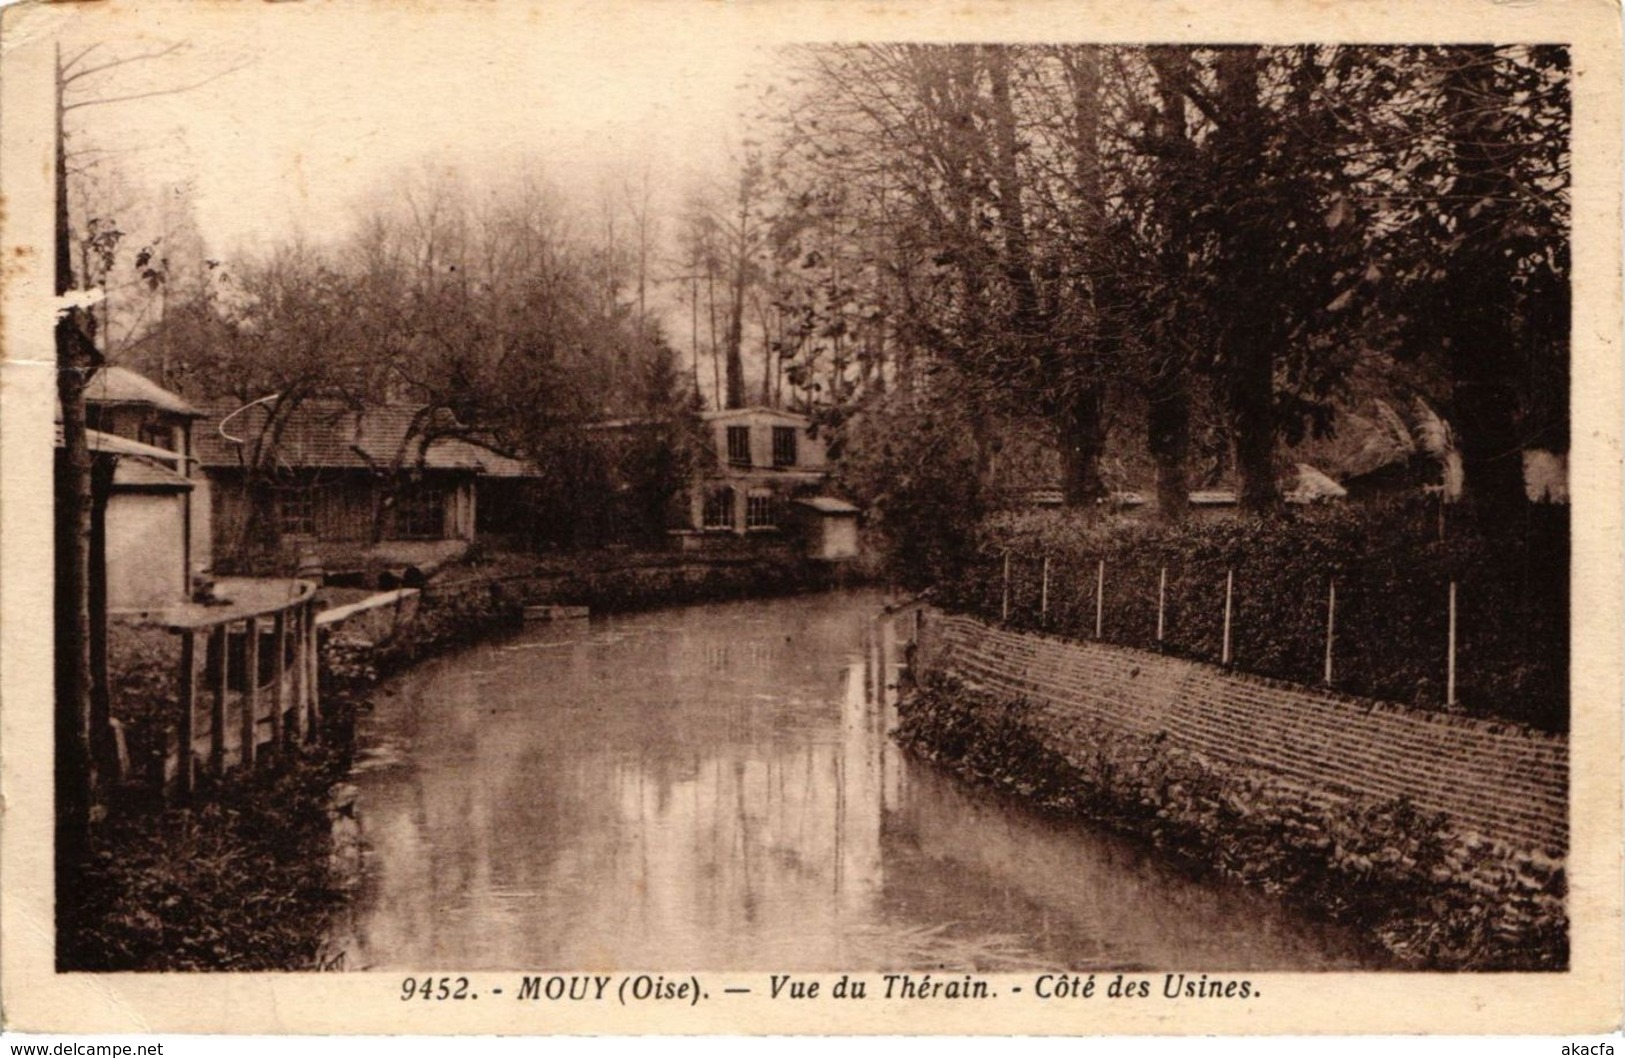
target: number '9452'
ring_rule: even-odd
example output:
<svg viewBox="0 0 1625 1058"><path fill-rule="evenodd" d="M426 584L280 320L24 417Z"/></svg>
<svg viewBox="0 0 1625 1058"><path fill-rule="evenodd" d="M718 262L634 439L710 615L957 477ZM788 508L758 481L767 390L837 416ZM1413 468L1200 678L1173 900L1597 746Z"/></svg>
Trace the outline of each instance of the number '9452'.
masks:
<svg viewBox="0 0 1625 1058"><path fill-rule="evenodd" d="M409 977L402 980L400 1000L407 1001L415 999L426 1000L462 1000L474 998L474 994L470 990L469 978L463 977Z"/></svg>

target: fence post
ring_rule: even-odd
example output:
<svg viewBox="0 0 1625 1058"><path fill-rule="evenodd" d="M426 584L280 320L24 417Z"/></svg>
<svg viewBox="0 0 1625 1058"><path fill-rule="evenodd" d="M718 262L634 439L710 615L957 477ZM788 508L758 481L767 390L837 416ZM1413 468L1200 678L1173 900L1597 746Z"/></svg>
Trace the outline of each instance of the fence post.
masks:
<svg viewBox="0 0 1625 1058"><path fill-rule="evenodd" d="M179 750L177 765L177 781L181 795L186 798L192 793L195 782L195 772L193 754L193 742L195 738L196 683L196 633L188 628L182 634L181 646L179 695L181 710L178 736Z"/></svg>
<svg viewBox="0 0 1625 1058"><path fill-rule="evenodd" d="M292 625L290 632L293 650L291 666L293 675L292 702L293 733L295 742L303 742L307 728L306 715L308 692L308 665L305 658L306 640L304 629L304 607L297 606L288 611Z"/></svg>
<svg viewBox="0 0 1625 1058"><path fill-rule="evenodd" d="M1097 564L1096 607L1095 636L1096 641L1102 639L1103 633L1103 598L1105 563L1102 557Z"/></svg>
<svg viewBox="0 0 1625 1058"><path fill-rule="evenodd" d="M229 666L229 623L216 625L215 636L219 669L212 706L210 745L211 749L211 769L217 777L224 774L225 747L226 707L228 692Z"/></svg>
<svg viewBox="0 0 1625 1058"><path fill-rule="evenodd" d="M1045 555L1042 568L1041 595L1041 604L1040 609L1041 623L1047 624L1048 598L1049 593L1050 561L1049 556Z"/></svg>
<svg viewBox="0 0 1625 1058"><path fill-rule="evenodd" d="M309 703L310 713L309 732L312 737L318 737L321 732L322 721L320 709L319 690L320 661L319 654L319 639L315 603L311 602L307 607L306 621L309 640L308 660L309 670Z"/></svg>
<svg viewBox="0 0 1625 1058"><path fill-rule="evenodd" d="M1007 623L1009 615L1010 587L1010 556L1008 550L1004 552L1003 565L1003 582L1001 612L1001 623Z"/></svg>
<svg viewBox="0 0 1625 1058"><path fill-rule="evenodd" d="M1329 577L1329 583L1327 621L1324 666L1324 683L1328 686L1333 685L1333 648L1335 632L1336 594L1335 577Z"/></svg>
<svg viewBox="0 0 1625 1058"><path fill-rule="evenodd" d="M1156 640L1160 648L1164 644L1165 626L1165 603L1167 574L1166 565L1160 568Z"/></svg>
<svg viewBox="0 0 1625 1058"><path fill-rule="evenodd" d="M244 769L252 769L255 765L257 750L257 716L259 703L260 633L259 620L255 617L249 617L246 622L245 677L245 690L242 700L242 716L240 724L240 736L241 740L240 763Z"/></svg>
<svg viewBox="0 0 1625 1058"><path fill-rule="evenodd" d="M1223 626L1222 652L1221 663L1226 666L1231 665L1231 639L1233 592L1233 570L1227 570Z"/></svg>
<svg viewBox="0 0 1625 1058"><path fill-rule="evenodd" d="M271 724L272 728L271 746L275 752L280 752L283 745L284 735L284 713L286 706L287 682L286 678L287 658L287 640L286 611L278 611L273 618L274 663Z"/></svg>
<svg viewBox="0 0 1625 1058"><path fill-rule="evenodd" d="M1457 583L1452 579L1449 583L1448 608L1448 639L1446 705L1454 707L1457 703L1456 687L1457 677Z"/></svg>

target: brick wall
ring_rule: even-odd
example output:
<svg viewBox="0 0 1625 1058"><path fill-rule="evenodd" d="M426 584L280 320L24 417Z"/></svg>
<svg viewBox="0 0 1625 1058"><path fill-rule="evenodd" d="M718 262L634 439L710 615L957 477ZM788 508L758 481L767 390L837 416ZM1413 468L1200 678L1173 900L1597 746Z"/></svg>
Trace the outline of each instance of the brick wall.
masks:
<svg viewBox="0 0 1625 1058"><path fill-rule="evenodd" d="M1211 665L1101 644L1068 642L995 628L965 616L923 613L917 663L924 669L945 669L967 683L1039 702L1061 749L1074 720L1089 719L1127 732L1156 734L1212 760L1268 769L1314 793L1380 799L1406 796L1423 809L1447 813L1461 831L1475 831L1514 847L1561 856L1567 843L1567 738L1512 725L1438 713L1227 673Z"/></svg>

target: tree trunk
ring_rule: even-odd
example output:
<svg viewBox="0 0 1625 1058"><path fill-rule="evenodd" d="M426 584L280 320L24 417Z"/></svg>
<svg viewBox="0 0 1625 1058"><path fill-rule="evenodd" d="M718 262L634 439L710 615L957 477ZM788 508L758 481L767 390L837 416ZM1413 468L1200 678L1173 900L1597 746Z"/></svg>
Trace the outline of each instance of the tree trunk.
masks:
<svg viewBox="0 0 1625 1058"><path fill-rule="evenodd" d="M1150 388L1148 412L1148 446L1155 462L1155 477L1157 512L1159 520L1174 524L1184 519L1189 509L1188 458L1190 443L1190 397L1183 363L1175 361L1168 364L1165 372Z"/></svg>
<svg viewBox="0 0 1625 1058"><path fill-rule="evenodd" d="M1100 461L1105 438L1104 401L1098 386L1080 390L1065 401L1060 422L1059 438L1063 473L1063 502L1069 507L1095 504L1107 494L1100 470Z"/></svg>
<svg viewBox="0 0 1625 1058"><path fill-rule="evenodd" d="M1257 46L1223 48L1216 63L1217 92L1224 119L1213 135L1212 159L1231 199L1220 230L1228 303L1220 308L1230 318L1220 332L1219 352L1226 376L1226 394L1235 444L1241 508L1252 513L1267 513L1279 504L1279 494L1273 467L1276 420L1274 404L1274 338L1267 324L1268 303L1261 270L1270 258L1271 218L1258 215L1256 192L1259 181L1263 113L1259 101L1260 55Z"/></svg>
<svg viewBox="0 0 1625 1058"><path fill-rule="evenodd" d="M1158 519L1169 524L1181 522L1189 511L1189 454L1191 438L1191 401L1187 357L1182 347L1166 334L1153 334L1155 369L1146 388L1148 446L1155 463L1155 482ZM1157 131L1162 144L1161 167L1165 184L1176 182L1181 176L1181 165L1193 156L1185 115L1184 83L1189 76L1190 52L1186 47L1163 46L1151 48L1149 57L1156 74L1159 104ZM1164 232L1159 265L1169 282L1180 282L1188 265L1187 217L1180 215L1170 203L1158 204Z"/></svg>
<svg viewBox="0 0 1625 1058"><path fill-rule="evenodd" d="M56 653L55 750L59 880L80 862L95 796L96 774L92 728L94 683L91 650L93 619L90 594L93 486L84 394L96 365L95 347L81 330L82 309L63 313L55 327L58 396L61 407L62 447L56 459L55 504L56 576L54 606ZM63 114L61 60L58 54L56 82L55 209L55 293L60 297L73 289Z"/></svg>
<svg viewBox="0 0 1625 1058"><path fill-rule="evenodd" d="M1483 101L1495 98L1494 47L1486 45L1455 49L1444 83L1457 174L1449 195L1461 246L1446 266L1445 314L1453 392L1452 403L1469 502L1489 521L1517 512L1526 501L1523 478L1518 393L1528 367L1521 363L1515 335L1489 307L1509 298L1511 280L1493 244L1500 226L1491 215L1470 216L1468 210L1483 210L1486 203L1516 200L1517 189L1509 187L1504 164L1498 160L1505 150L1498 112ZM1484 213L1501 212L1509 207L1492 205Z"/></svg>

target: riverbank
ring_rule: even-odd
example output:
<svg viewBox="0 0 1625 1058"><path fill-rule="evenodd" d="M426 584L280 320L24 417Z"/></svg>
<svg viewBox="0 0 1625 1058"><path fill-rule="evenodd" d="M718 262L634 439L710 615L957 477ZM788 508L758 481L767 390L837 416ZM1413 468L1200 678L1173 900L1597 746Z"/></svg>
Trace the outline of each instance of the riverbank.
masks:
<svg viewBox="0 0 1625 1058"><path fill-rule="evenodd" d="M1023 694L968 685L951 672L932 665L900 704L897 739L905 748L976 782L1006 788L1057 812L1082 817L1145 842L1195 868L1261 887L1314 914L1350 925L1386 948L1400 964L1418 969L1557 970L1567 966L1568 948L1562 861L1458 831L1442 813L1421 810L1409 797L1352 797L1284 779L1278 771L1194 751L1164 729L1144 729L1079 712L1060 713Z"/></svg>

